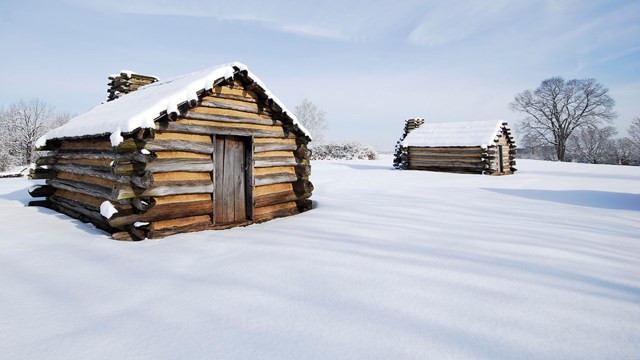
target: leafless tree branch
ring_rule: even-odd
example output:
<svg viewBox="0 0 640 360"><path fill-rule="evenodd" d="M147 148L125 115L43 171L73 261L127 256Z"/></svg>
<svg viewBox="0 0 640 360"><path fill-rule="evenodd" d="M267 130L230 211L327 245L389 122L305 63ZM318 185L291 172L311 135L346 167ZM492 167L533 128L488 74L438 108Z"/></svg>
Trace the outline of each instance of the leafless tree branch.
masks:
<svg viewBox="0 0 640 360"><path fill-rule="evenodd" d="M554 77L543 81L538 88L532 91L526 90L516 95L510 106L512 110L525 114L521 122L520 129L525 136L529 134L542 141L555 147L558 160L565 161L568 140L576 130L596 127L604 123L608 124L618 116L613 110L615 102L608 94L608 90L594 79L571 80L567 81L560 77Z"/></svg>

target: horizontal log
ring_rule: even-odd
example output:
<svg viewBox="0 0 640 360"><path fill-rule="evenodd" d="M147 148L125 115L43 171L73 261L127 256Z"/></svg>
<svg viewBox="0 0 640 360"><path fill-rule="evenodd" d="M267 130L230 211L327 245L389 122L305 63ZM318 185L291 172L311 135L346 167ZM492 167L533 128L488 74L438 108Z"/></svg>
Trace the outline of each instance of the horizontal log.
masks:
<svg viewBox="0 0 640 360"><path fill-rule="evenodd" d="M209 159L162 159L146 166L146 170L154 173L173 172L206 172L213 171L213 161Z"/></svg>
<svg viewBox="0 0 640 360"><path fill-rule="evenodd" d="M112 194L112 199L130 199L139 196L149 197L175 195L188 194L209 193L213 192L213 184L209 182L204 183L198 182L171 184L166 183L158 184L146 189L141 189L122 184L114 186Z"/></svg>
<svg viewBox="0 0 640 360"><path fill-rule="evenodd" d="M116 164L113 169L113 172L118 175L129 175L139 173L143 171L147 171L153 173L178 172L208 172L213 171L214 165L212 160L198 159L159 159L150 164L130 163L125 162Z"/></svg>
<svg viewBox="0 0 640 360"><path fill-rule="evenodd" d="M409 166L430 166L453 167L469 167L474 168L476 167L481 168L488 167L488 163L481 161L466 162L464 161L439 161L421 160L415 161L411 158L409 161Z"/></svg>
<svg viewBox="0 0 640 360"><path fill-rule="evenodd" d="M54 155L51 155L47 156L42 156L37 159L35 163L37 166L50 165L55 164L57 161L58 157Z"/></svg>
<svg viewBox="0 0 640 360"><path fill-rule="evenodd" d="M269 185L259 186L255 186L253 192L255 197L256 196L272 193L279 192L281 192L291 190L293 189L293 186L291 182L286 182L288 183L280 183Z"/></svg>
<svg viewBox="0 0 640 360"><path fill-rule="evenodd" d="M256 160L265 159L273 159L284 158L295 159L295 158L292 151L284 150L275 150L273 151L268 151L256 153L255 152L254 157Z"/></svg>
<svg viewBox="0 0 640 360"><path fill-rule="evenodd" d="M157 205L143 214L137 214L122 212L116 213L112 218L108 220L109 224L114 227L120 227L137 222L146 222L160 220L165 220L184 217L211 214L213 211L213 202L209 201L199 201L195 202L188 202L180 204L180 207L178 208L171 204L161 205Z"/></svg>
<svg viewBox="0 0 640 360"><path fill-rule="evenodd" d="M186 124L175 122L162 123L164 124L157 123L157 130L169 131L196 134L217 135L252 136L257 137L288 138L295 138L295 134L286 132L275 127L273 131L269 131L260 129L254 129L232 128L213 126L196 125L192 124Z"/></svg>
<svg viewBox="0 0 640 360"><path fill-rule="evenodd" d="M98 228L111 233L116 232L101 215L99 209L91 207L72 200L66 199L55 195L50 198L52 208L57 211L85 222L90 222Z"/></svg>
<svg viewBox="0 0 640 360"><path fill-rule="evenodd" d="M257 207L261 207L278 204L294 201L299 199L297 195L292 191L288 191L268 194L256 196L254 200L254 205L257 209Z"/></svg>
<svg viewBox="0 0 640 360"><path fill-rule="evenodd" d="M253 170L253 174L256 175L263 175L277 173L286 173L295 174L295 167L291 166L278 166L274 167L270 167L254 168Z"/></svg>
<svg viewBox="0 0 640 360"><path fill-rule="evenodd" d="M71 163L75 160L83 161L90 160L120 161L118 162L127 161L142 163L149 163L154 161L157 156L153 153L145 153L138 151L130 153L118 154L114 152L69 152L59 153L57 156L60 162L63 162L67 164Z"/></svg>
<svg viewBox="0 0 640 360"><path fill-rule="evenodd" d="M153 198L157 204L173 204L179 207L179 203L185 202L198 201L202 201L206 200L208 201L212 201L212 193L203 193L201 194L175 195L172 196L158 197Z"/></svg>
<svg viewBox="0 0 640 360"><path fill-rule="evenodd" d="M189 181L206 180L211 181L212 177L212 172L165 172L161 173L153 173L153 178L155 182L176 181Z"/></svg>
<svg viewBox="0 0 640 360"><path fill-rule="evenodd" d="M28 190L28 192L30 196L35 198L40 197L46 197L50 196L54 194L56 190L57 189L52 186L48 185L37 185L39 186L35 186Z"/></svg>
<svg viewBox="0 0 640 360"><path fill-rule="evenodd" d="M57 155L58 160L115 160L119 156L117 153L110 151L91 152L81 151L74 151L70 152L59 152Z"/></svg>
<svg viewBox="0 0 640 360"><path fill-rule="evenodd" d="M160 151L155 153L158 159L181 159L187 161L191 159L199 159L203 160L212 161L211 154L196 153L192 152L184 151Z"/></svg>
<svg viewBox="0 0 640 360"><path fill-rule="evenodd" d="M95 136L89 139L66 139L62 141L59 146L58 151L62 152L65 151L96 151L105 152L112 151L112 145L110 140L108 136L103 136L95 137Z"/></svg>
<svg viewBox="0 0 640 360"><path fill-rule="evenodd" d="M241 118L274 120L271 116L269 106L258 107L258 103L253 104L249 104L242 102L238 103L238 102L208 97L202 99L199 106L193 109L193 113L205 114L209 114L229 116ZM215 106L219 104L221 106Z"/></svg>
<svg viewBox="0 0 640 360"><path fill-rule="evenodd" d="M196 223L188 225L171 227L163 229L156 230L152 229L149 233L148 238L153 239L158 239L177 234L193 232L208 230L212 230L212 224L205 222L196 222Z"/></svg>
<svg viewBox="0 0 640 360"><path fill-rule="evenodd" d="M267 212L254 215L253 220L256 222L263 222L277 218L289 216L294 215L299 213L297 206L293 206L295 207L290 207L279 209L274 210L270 212Z"/></svg>
<svg viewBox="0 0 640 360"><path fill-rule="evenodd" d="M55 177L55 171L49 168L49 169L45 168L37 167L33 169L30 169L29 174L29 179L35 180L38 179L51 179Z"/></svg>
<svg viewBox="0 0 640 360"><path fill-rule="evenodd" d="M293 182L298 179L296 175L288 173L274 173L272 174L256 175L254 179L254 186L262 186L282 183Z"/></svg>
<svg viewBox="0 0 640 360"><path fill-rule="evenodd" d="M149 236L154 237L153 232L160 230L179 227L190 226L196 224L211 226L213 225L212 214L208 214L206 215L202 215L186 217L177 218L166 220L160 220L152 222L149 227L151 231Z"/></svg>
<svg viewBox="0 0 640 360"><path fill-rule="evenodd" d="M152 228L149 237L154 239L168 236L180 233L184 233L191 232L207 230L222 230L237 227L250 225L253 221L247 221L214 225L209 222L201 221L196 221L199 219L195 219L193 224L180 226L169 227L157 230Z"/></svg>
<svg viewBox="0 0 640 360"><path fill-rule="evenodd" d="M284 166L294 166L298 164L295 159L296 158L290 157L263 157L259 158L254 158L254 167L258 168L261 167Z"/></svg>
<svg viewBox="0 0 640 360"><path fill-rule="evenodd" d="M186 119L193 120L201 120L223 122L227 123L244 124L253 124L273 126L282 126L282 122L275 120L271 119L257 118L250 118L227 115L212 114L190 111L185 114L181 115L181 117ZM255 114L259 114L256 111Z"/></svg>
<svg viewBox="0 0 640 360"><path fill-rule="evenodd" d="M422 155L418 156L411 154L409 156L409 161L414 161L418 162L422 161L437 162L475 162L482 161L483 157L478 154L463 156L457 155L459 156L436 156L438 155L424 156ZM483 158L490 158L487 156Z"/></svg>
<svg viewBox="0 0 640 360"><path fill-rule="evenodd" d="M154 140L145 144L145 148L151 151L176 151L191 152L201 154L212 154L214 150L214 145L210 142L196 142L184 140Z"/></svg>
<svg viewBox="0 0 640 360"><path fill-rule="evenodd" d="M65 164L60 164L58 165L53 165L52 169L59 172L63 172L62 171L75 174L80 175L90 176L107 180L120 183L127 183L130 181L129 177L125 176L116 175L111 172L111 168L104 167L88 166Z"/></svg>
<svg viewBox="0 0 640 360"><path fill-rule="evenodd" d="M109 158L97 159L92 159L78 158L76 159L59 159L58 164L65 164L79 166L90 166L95 167L108 168L112 166L115 160Z"/></svg>
<svg viewBox="0 0 640 360"><path fill-rule="evenodd" d="M214 91L214 95L208 96L203 97L203 101L209 100L224 99L232 100L237 101L244 102L248 104L256 104L257 107L258 101L255 97L240 95L234 93L216 92Z"/></svg>
<svg viewBox="0 0 640 360"><path fill-rule="evenodd" d="M226 102L218 100L203 100L200 104L201 106L208 107L233 110L255 114L262 114L266 112L257 106L257 103L253 104L241 105L233 103Z"/></svg>
<svg viewBox="0 0 640 360"><path fill-rule="evenodd" d="M156 132L154 141L165 140L182 140L190 142L206 143L211 144L212 142L212 136L210 135L193 134L173 132Z"/></svg>
<svg viewBox="0 0 640 360"><path fill-rule="evenodd" d="M113 181L86 175L80 175L67 172L61 171L57 173L56 180L70 180L100 186L107 188L111 188L113 184Z"/></svg>
<svg viewBox="0 0 640 360"><path fill-rule="evenodd" d="M440 152L415 152L411 151L408 153L409 157L422 158L438 157L445 158L479 158L485 155L489 155L492 153L488 152L477 151L469 152L444 152L446 151Z"/></svg>
<svg viewBox="0 0 640 360"><path fill-rule="evenodd" d="M99 209L100 206L106 199L70 191L59 189L57 189L55 193L56 196L71 200ZM115 205L116 209L121 209L124 207L128 207L128 205L122 205L117 203L113 205Z"/></svg>
<svg viewBox="0 0 640 360"><path fill-rule="evenodd" d="M254 150L256 153L272 151L293 151L297 149L297 145L294 143L281 143L276 142L272 143L254 143Z"/></svg>
<svg viewBox="0 0 640 360"><path fill-rule="evenodd" d="M70 191L101 198L112 200L115 200L112 197L112 190L101 186L89 184L81 182L70 180L51 179L47 181L47 184L58 189Z"/></svg>

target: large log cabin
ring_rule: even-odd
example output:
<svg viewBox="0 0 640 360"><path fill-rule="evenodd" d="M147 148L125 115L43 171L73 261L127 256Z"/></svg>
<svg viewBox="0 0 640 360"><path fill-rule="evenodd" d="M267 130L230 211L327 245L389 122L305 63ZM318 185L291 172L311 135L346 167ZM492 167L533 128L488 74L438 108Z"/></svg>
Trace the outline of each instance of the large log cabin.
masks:
<svg viewBox="0 0 640 360"><path fill-rule="evenodd" d="M46 206L57 211L93 224L118 239L131 240L162 237L182 232L235 227L300 213L311 208L310 155L307 145L311 139L310 134L256 76L241 63L232 63L190 74L167 81L126 73L110 77L112 87L108 101L38 139L38 150L42 151L31 174L32 179L46 179L45 184L32 187L30 194L36 198L30 205ZM136 86L129 86L126 79L133 79ZM121 91L113 91L113 85L118 86ZM151 84L139 87L144 80Z"/></svg>
<svg viewBox="0 0 640 360"><path fill-rule="evenodd" d="M405 131L397 146L394 162L394 166L401 169L483 174L490 175L501 175L512 174L516 171L515 164L516 145L506 122L502 121L485 121L442 123L424 123L423 119L410 119L405 122Z"/></svg>

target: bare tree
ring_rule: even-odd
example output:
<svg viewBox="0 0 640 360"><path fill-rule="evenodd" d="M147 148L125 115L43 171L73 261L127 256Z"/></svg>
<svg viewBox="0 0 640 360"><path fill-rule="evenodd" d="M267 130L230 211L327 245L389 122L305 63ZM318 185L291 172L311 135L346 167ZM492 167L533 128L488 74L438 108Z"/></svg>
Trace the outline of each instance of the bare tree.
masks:
<svg viewBox="0 0 640 360"><path fill-rule="evenodd" d="M631 141L640 152L640 117L636 117L632 122L628 130L628 134Z"/></svg>
<svg viewBox="0 0 640 360"><path fill-rule="evenodd" d="M557 160L555 151L552 146L545 142L543 140L538 134L534 133L526 133L520 140L521 145L522 143L522 148L519 148L518 153L518 157L531 159L542 160Z"/></svg>
<svg viewBox="0 0 640 360"><path fill-rule="evenodd" d="M326 113L310 101L308 99L304 99L300 104L296 105L294 112L296 116L301 123L311 134L315 143L319 144L323 143L325 133L327 126Z"/></svg>
<svg viewBox="0 0 640 360"><path fill-rule="evenodd" d="M614 145L611 150L611 162L618 165L632 165L637 164L640 160L640 154L636 151L635 147L630 138L626 137L614 139L613 144Z"/></svg>
<svg viewBox="0 0 640 360"><path fill-rule="evenodd" d="M49 129L54 117L53 108L49 105L38 99L34 99L27 102L21 100L9 107L8 114L14 135L16 150L17 154L21 157L20 164L23 165L31 163L35 141Z"/></svg>
<svg viewBox="0 0 640 360"><path fill-rule="evenodd" d="M29 163L33 160L33 153L35 141L48 130L66 123L72 116L67 113L58 113L54 112L53 107L38 99L34 99L29 101L19 101L9 106L9 108L0 112L0 155L3 159L0 163L0 167L4 170L11 166L21 165L25 165Z"/></svg>
<svg viewBox="0 0 640 360"><path fill-rule="evenodd" d="M60 113L56 113L48 127L48 131L50 129L56 128L65 124L72 118L75 116L68 112L58 112Z"/></svg>
<svg viewBox="0 0 640 360"><path fill-rule="evenodd" d="M589 163L594 164L611 162L612 153L615 146L614 141L612 138L617 132L615 128L611 126L601 128L591 127L581 129L573 134L569 139L569 148L571 153L581 159Z"/></svg>
<svg viewBox="0 0 640 360"><path fill-rule="evenodd" d="M629 155L630 159L630 164L640 165L640 117L636 117L636 118L632 120L630 127L628 129L628 142L630 153Z"/></svg>
<svg viewBox="0 0 640 360"><path fill-rule="evenodd" d="M8 116L8 112L3 109L0 109L0 171L6 171L11 167L16 165L15 161L15 157L12 153L14 146L10 131L12 127Z"/></svg>
<svg viewBox="0 0 640 360"><path fill-rule="evenodd" d="M618 116L613 110L615 102L608 94L608 89L604 87L594 79L571 80L567 81L560 77L554 77L543 81L539 87L533 91L527 90L516 95L514 100L510 105L512 110L524 113L525 117L521 124L520 129L523 134L534 134L544 142L554 147L558 160L565 161L567 141L576 129L598 126L603 123L609 123Z"/></svg>

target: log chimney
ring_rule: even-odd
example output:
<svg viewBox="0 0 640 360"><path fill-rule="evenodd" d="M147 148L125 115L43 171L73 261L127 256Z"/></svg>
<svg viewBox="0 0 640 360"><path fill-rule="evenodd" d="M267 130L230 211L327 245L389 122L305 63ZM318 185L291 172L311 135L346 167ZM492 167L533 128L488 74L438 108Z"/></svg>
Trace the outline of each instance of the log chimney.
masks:
<svg viewBox="0 0 640 360"><path fill-rule="evenodd" d="M139 74L127 70L123 70L118 74L113 74L108 77L109 81L108 86L109 86L108 93L109 93L107 101L112 101L127 93L134 91L143 86L159 81L158 77Z"/></svg>

